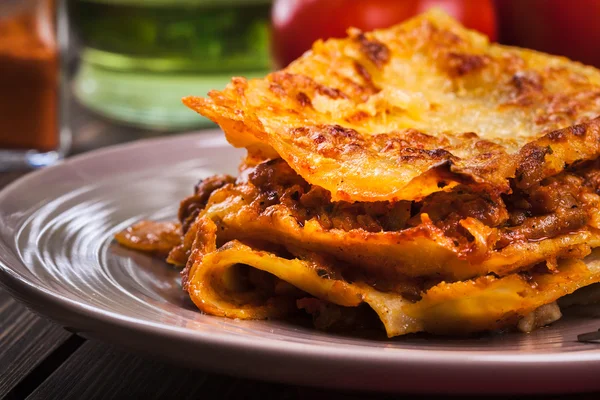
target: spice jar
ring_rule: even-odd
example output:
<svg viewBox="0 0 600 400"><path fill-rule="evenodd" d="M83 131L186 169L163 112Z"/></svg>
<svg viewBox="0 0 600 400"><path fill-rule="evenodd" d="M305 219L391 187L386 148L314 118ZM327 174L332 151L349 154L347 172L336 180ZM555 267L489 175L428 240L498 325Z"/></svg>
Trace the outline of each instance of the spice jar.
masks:
<svg viewBox="0 0 600 400"><path fill-rule="evenodd" d="M68 132L63 130L61 138L60 75L59 49L57 37L57 0L1 0L0 5L0 170L26 166L36 167L51 164L62 156L68 143Z"/></svg>

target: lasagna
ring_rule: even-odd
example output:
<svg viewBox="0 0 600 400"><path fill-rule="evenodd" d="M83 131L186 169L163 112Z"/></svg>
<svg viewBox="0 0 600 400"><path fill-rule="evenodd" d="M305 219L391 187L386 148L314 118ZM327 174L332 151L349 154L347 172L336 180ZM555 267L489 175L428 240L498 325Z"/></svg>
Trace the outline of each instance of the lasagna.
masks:
<svg viewBox="0 0 600 400"><path fill-rule="evenodd" d="M489 43L486 37L464 27L437 9L391 28L365 33L351 28L347 38L321 41L288 67L260 79L233 78L223 91L211 91L206 98L188 97L183 100L187 106L219 124L231 145L248 149L237 176L216 175L200 181L179 207L179 223L141 222L116 235L117 241L128 247L165 256L168 262L182 268L182 287L201 311L216 316L245 319L285 318L300 313L310 314L317 329L348 329L376 322L391 337L411 333L458 334L507 329L529 331L559 319L563 296L600 281L600 260L593 249L600 246L600 71L560 57Z"/></svg>

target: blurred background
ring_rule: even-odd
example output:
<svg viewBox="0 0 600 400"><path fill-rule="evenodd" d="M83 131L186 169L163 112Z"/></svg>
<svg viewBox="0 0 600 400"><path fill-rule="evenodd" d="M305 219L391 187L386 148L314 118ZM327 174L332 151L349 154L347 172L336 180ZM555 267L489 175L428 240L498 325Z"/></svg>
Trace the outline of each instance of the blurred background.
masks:
<svg viewBox="0 0 600 400"><path fill-rule="evenodd" d="M120 142L215 127L211 123L183 106L180 100L185 95L204 95L211 89L222 89L232 76L260 77L274 69L283 67L306 51L318 38L343 37L347 28L352 26L367 30L393 25L433 7L441 7L469 27L485 34L492 40L566 56L583 63L600 66L600 54L595 46L600 40L600 0L199 0L0 0L0 170L18 167L36 167L51 164L65 156Z"/></svg>

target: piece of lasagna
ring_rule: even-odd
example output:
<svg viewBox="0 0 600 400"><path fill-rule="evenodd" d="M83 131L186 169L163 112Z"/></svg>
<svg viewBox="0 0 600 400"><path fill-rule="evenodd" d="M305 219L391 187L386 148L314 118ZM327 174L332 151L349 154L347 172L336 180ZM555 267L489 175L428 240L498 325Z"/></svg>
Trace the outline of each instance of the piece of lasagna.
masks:
<svg viewBox="0 0 600 400"><path fill-rule="evenodd" d="M347 39L322 41L288 67L257 80L234 78L223 91L212 91L207 98L187 97L183 103L220 125L231 145L248 149L237 176L214 176L199 182L191 196L181 202L178 224L141 223L117 235L117 241L129 247L166 254L168 262L183 267L183 286L199 309L208 314L241 319L279 318L309 312L318 328L355 327L377 316L389 337L422 331L439 334L456 334L510 328L529 331L561 317L557 299L600 280L600 261L591 249L600 246L600 71L560 57L489 43L485 36L466 29L441 11L432 11L388 29L366 33L350 29Z"/></svg>

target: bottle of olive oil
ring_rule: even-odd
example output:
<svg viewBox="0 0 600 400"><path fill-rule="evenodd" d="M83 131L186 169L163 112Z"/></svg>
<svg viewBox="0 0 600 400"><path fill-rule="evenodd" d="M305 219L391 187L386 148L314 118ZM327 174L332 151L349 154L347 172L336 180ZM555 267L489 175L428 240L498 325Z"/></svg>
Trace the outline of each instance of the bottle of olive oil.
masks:
<svg viewBox="0 0 600 400"><path fill-rule="evenodd" d="M201 95L212 89L222 89L232 76L244 76L248 78L265 75L271 67L269 52L269 30L270 0L69 0L68 9L72 27L82 46L80 67L75 79L75 93L80 102L96 112L123 123L155 129L177 130L191 128L208 123L181 105L181 97L192 94Z"/></svg>

